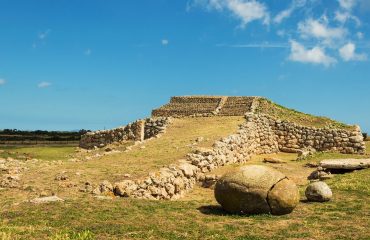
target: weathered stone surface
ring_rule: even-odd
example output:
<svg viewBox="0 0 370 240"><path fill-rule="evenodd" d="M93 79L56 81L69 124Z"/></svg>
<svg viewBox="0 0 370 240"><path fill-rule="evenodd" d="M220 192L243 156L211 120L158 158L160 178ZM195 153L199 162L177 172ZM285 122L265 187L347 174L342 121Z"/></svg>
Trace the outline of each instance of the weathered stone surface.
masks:
<svg viewBox="0 0 370 240"><path fill-rule="evenodd" d="M166 117L159 117L155 118L150 118L143 120L139 120L122 127L115 128L115 129L95 131L96 132L89 132L81 137L80 146L82 148L89 149L97 147L97 148L101 148L105 147L106 152L109 153L113 150L111 147L106 147L109 144L115 143L128 140L141 141L154 137L160 134L165 132L167 126L171 121L171 119Z"/></svg>
<svg viewBox="0 0 370 240"><path fill-rule="evenodd" d="M300 197L298 189L295 183L289 179L285 178L277 183L270 191L267 198L271 209L271 213L274 215L281 215L291 213L297 205L299 203Z"/></svg>
<svg viewBox="0 0 370 240"><path fill-rule="evenodd" d="M305 195L306 195L308 201L317 202L322 202L329 201L332 197L332 192L330 188L325 182L320 181L318 182L314 182L309 184L305 191Z"/></svg>
<svg viewBox="0 0 370 240"><path fill-rule="evenodd" d="M36 198L29 201L32 203L39 204L43 203L58 202L63 202L64 200L56 196L47 196L49 197L44 197Z"/></svg>
<svg viewBox="0 0 370 240"><path fill-rule="evenodd" d="M324 180L329 179L333 177L331 173L329 172L323 171L325 170L320 169L320 168L319 166L318 170L313 171L308 177L307 179L310 180Z"/></svg>
<svg viewBox="0 0 370 240"><path fill-rule="evenodd" d="M290 153L296 153L301 154L302 152L302 150L294 148L288 147L281 147L279 148L281 152Z"/></svg>
<svg viewBox="0 0 370 240"><path fill-rule="evenodd" d="M276 158L268 157L266 158L264 158L263 162L267 163L271 163L276 164L286 163L286 161Z"/></svg>
<svg viewBox="0 0 370 240"><path fill-rule="evenodd" d="M369 168L370 166L370 159L335 159L331 160L324 160L320 162L320 166L327 169L335 169L352 170Z"/></svg>
<svg viewBox="0 0 370 240"><path fill-rule="evenodd" d="M114 193L120 196L124 197L128 197L132 195L134 191L136 191L138 187L137 185L134 181L128 180L124 180L124 181L116 183L115 182L114 189Z"/></svg>
<svg viewBox="0 0 370 240"><path fill-rule="evenodd" d="M182 170L183 174L187 177L189 177L189 178L194 176L198 170L199 169L195 166L191 164L187 163L182 163L177 167L181 170Z"/></svg>
<svg viewBox="0 0 370 240"><path fill-rule="evenodd" d="M272 189L281 181L287 179L285 175L271 168L257 165L251 165L242 167L235 171L226 174L216 183L215 192L216 199L226 211L233 213L248 214L260 214L265 213L280 214L284 214L292 211L296 204L297 195L298 190L294 183L290 181L285 181L274 191L270 194L273 210L269 204L268 197ZM284 189L289 192L286 194L284 193Z"/></svg>

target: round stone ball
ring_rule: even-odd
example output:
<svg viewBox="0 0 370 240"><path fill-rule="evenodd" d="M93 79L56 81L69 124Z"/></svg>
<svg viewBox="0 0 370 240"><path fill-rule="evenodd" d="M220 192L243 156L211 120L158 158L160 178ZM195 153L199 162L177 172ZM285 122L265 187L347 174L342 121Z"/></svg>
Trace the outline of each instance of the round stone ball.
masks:
<svg viewBox="0 0 370 240"><path fill-rule="evenodd" d="M300 198L298 189L294 182L290 180L282 173L274 169L265 166L257 165L248 165L237 169L237 170L226 174L217 181L215 189L215 197L218 203L228 212L235 214L245 214L249 215L254 214L266 214L281 215L291 213L298 203Z"/></svg>
<svg viewBox="0 0 370 240"><path fill-rule="evenodd" d="M313 182L308 185L305 191L305 197L306 195L308 201L315 202L324 202L329 201L332 197L332 192L330 188L326 183L321 181L316 181L318 182Z"/></svg>

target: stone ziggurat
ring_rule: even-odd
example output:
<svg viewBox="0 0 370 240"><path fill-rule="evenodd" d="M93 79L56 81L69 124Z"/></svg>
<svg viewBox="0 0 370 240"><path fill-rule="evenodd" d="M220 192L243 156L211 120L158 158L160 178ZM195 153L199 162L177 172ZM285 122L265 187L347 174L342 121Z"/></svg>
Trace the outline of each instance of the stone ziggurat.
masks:
<svg viewBox="0 0 370 240"><path fill-rule="evenodd" d="M170 103L152 111L153 118L143 120L146 124L142 123L140 132L145 132L145 129L152 129L153 121L155 126L160 125L160 131L154 131L149 135L141 140L154 137L160 133L165 133L165 129L171 122L171 117L207 117L220 115L225 116L245 116L245 122L239 128L237 132L214 143L213 147L209 149L198 149L188 154L186 160L181 160L167 167L161 168L158 172L149 174L148 178L135 180L125 180L114 184L112 191L118 196L152 199L177 199L192 188L196 182L202 182L207 180L207 173L220 166L237 163L243 163L250 159L252 155L258 154L275 153L285 149L297 150L308 148L313 148L318 151L335 151L345 153L365 154L365 146L360 128L357 126L352 129L341 129L319 128L303 126L284 120L277 119L270 115L257 111L260 100L265 98L255 97L172 97ZM103 138L105 137L100 137L100 147L105 144ZM110 137L109 143L113 142Z"/></svg>

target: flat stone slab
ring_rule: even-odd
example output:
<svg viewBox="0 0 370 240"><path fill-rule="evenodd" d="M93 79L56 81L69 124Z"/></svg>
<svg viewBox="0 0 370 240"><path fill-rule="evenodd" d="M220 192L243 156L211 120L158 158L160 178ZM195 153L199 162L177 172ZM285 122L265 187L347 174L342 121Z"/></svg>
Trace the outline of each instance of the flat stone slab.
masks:
<svg viewBox="0 0 370 240"><path fill-rule="evenodd" d="M263 162L268 163L276 164L287 163L286 161L276 158L270 157L266 157L268 158L264 158Z"/></svg>
<svg viewBox="0 0 370 240"><path fill-rule="evenodd" d="M64 200L56 196L50 196L46 197L44 197L36 198L29 201L32 203L37 204L53 202L63 202Z"/></svg>
<svg viewBox="0 0 370 240"><path fill-rule="evenodd" d="M334 159L330 160L324 160L320 162L320 166L323 168L328 169L337 169L350 170L354 170L361 169L370 168L370 159Z"/></svg>

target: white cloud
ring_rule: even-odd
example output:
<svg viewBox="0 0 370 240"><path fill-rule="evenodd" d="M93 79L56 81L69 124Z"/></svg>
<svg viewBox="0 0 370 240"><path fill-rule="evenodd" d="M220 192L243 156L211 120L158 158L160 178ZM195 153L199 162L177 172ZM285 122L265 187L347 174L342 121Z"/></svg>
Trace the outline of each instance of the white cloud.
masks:
<svg viewBox="0 0 370 240"><path fill-rule="evenodd" d="M267 25L270 21L270 17L266 5L256 0L194 0L193 5L199 5L204 6L210 10L225 11L229 11L233 16L241 21L240 27L244 28L249 23L256 20L260 20Z"/></svg>
<svg viewBox="0 0 370 240"><path fill-rule="evenodd" d="M162 38L161 43L163 46L167 46L169 44L169 40L167 39L163 39Z"/></svg>
<svg viewBox="0 0 370 240"><path fill-rule="evenodd" d="M343 60L346 61L366 61L367 59L367 55L365 54L357 54L356 51L356 45L353 43L349 42L341 48L339 49L339 53Z"/></svg>
<svg viewBox="0 0 370 240"><path fill-rule="evenodd" d="M274 19L274 23L280 24L278 23L280 23L285 19L289 17L290 17L290 16L292 13L294 9L290 8L287 9L282 11L277 15L276 15Z"/></svg>
<svg viewBox="0 0 370 240"><path fill-rule="evenodd" d="M6 84L6 80L4 79L0 79L0 86Z"/></svg>
<svg viewBox="0 0 370 240"><path fill-rule="evenodd" d="M356 0L338 0L340 6L344 9L350 11L356 4L357 3Z"/></svg>
<svg viewBox="0 0 370 240"><path fill-rule="evenodd" d="M361 24L361 23L360 19L352 14L352 10L355 5L357 4L357 0L338 0L341 9L335 12L335 16L334 19L339 22L343 24L350 20L353 20L356 24L358 28Z"/></svg>
<svg viewBox="0 0 370 240"><path fill-rule="evenodd" d="M306 4L306 0L293 0L292 3L289 8L286 9L277 14L274 19L274 23L279 24L285 19L290 17L293 12L298 8L302 7Z"/></svg>
<svg viewBox="0 0 370 240"><path fill-rule="evenodd" d="M346 11L337 11L336 10L334 19L339 22L343 24L347 22L349 20L353 20L356 24L359 27L361 24L361 22L359 18L355 16L353 16L350 12Z"/></svg>
<svg viewBox="0 0 370 240"><path fill-rule="evenodd" d="M40 88L46 88L52 85L51 84L50 82L41 82L37 85L39 89Z"/></svg>
<svg viewBox="0 0 370 240"><path fill-rule="evenodd" d="M317 64L321 64L327 67L331 66L337 62L335 58L326 55L325 50L317 46L311 49L307 49L301 44L293 40L290 41L291 45L291 52L289 58L289 60L297 62L306 63Z"/></svg>
<svg viewBox="0 0 370 240"><path fill-rule="evenodd" d="M304 22L300 22L298 25L298 29L300 33L302 38L315 38L323 40L325 40L327 44L329 44L335 39L341 39L345 37L347 33L347 29L340 27L332 28L328 26L328 21L327 19L324 15L321 19L317 20L312 19L308 19Z"/></svg>

